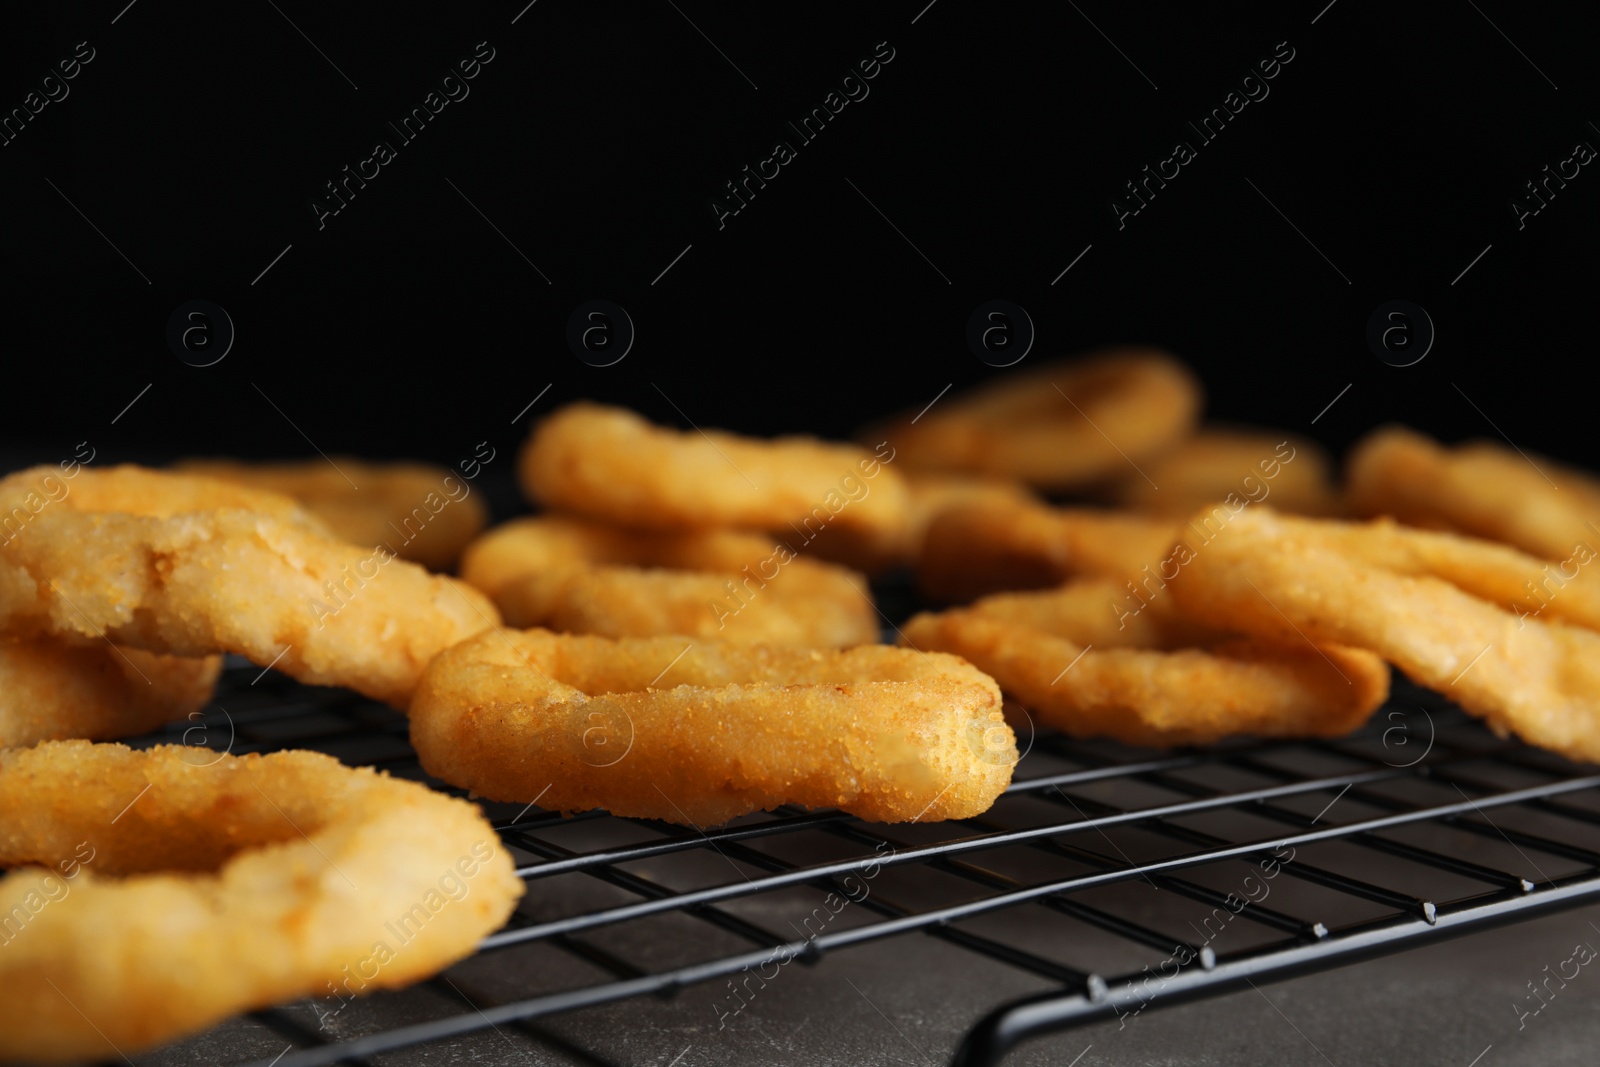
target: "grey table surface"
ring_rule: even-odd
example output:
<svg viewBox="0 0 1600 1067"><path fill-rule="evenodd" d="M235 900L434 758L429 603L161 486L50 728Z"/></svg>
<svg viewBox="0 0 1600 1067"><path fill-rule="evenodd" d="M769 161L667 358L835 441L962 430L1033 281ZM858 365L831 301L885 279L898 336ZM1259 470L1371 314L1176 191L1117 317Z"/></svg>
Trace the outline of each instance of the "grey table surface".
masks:
<svg viewBox="0 0 1600 1067"><path fill-rule="evenodd" d="M1583 943L1600 944L1600 907L1586 907L1208 1000L1163 1008L1034 1040L1004 1061L1011 1065L1152 1065L1375 1064L1497 1067L1503 1064L1590 1065L1600 1058L1600 968L1582 967L1572 980L1550 979L1544 1001L1532 1000L1528 984L1546 981ZM546 1020L528 1029L509 1027L373 1058L384 1065L647 1065L677 1067L747 1064L945 1064L966 1029L998 1001L1046 989L1045 983L930 938L914 935L880 947L834 953L815 966L787 966L735 1016L721 1020L730 995L716 985L689 988L671 1000L639 999ZM142 1067L229 1063L253 1056L271 1060L288 1042L255 1020L237 1018L197 1038L133 1060ZM461 1010L461 1005L431 992L412 991L355 1001L330 1028L333 1036L348 1036ZM492 958L456 967L459 982L494 986ZM316 1027L316 1014L306 1005L304 1025Z"/></svg>

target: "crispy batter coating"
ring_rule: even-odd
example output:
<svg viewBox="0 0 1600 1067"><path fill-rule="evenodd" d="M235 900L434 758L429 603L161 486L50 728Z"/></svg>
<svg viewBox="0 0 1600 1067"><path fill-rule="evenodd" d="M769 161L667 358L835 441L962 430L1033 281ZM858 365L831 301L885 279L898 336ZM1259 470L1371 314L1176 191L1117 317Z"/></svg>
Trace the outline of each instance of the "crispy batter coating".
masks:
<svg viewBox="0 0 1600 1067"><path fill-rule="evenodd" d="M701 826L788 803L839 808L873 822L928 821L969 817L986 810L1006 787L1018 756L994 681L958 658L875 645L840 651L694 642L678 637L612 639L532 631L485 634L442 653L427 670L411 712L412 741L427 772L492 799L529 802L565 812L604 808L616 814Z"/></svg>
<svg viewBox="0 0 1600 1067"><path fill-rule="evenodd" d="M1204 429L1140 463L1140 472L1131 472L1111 488L1111 497L1119 506L1145 513L1185 518L1207 504L1226 499L1229 494L1258 503L1270 502L1278 511L1327 517L1341 513L1344 507L1331 478L1331 463L1324 448L1302 437L1275 431L1215 427Z"/></svg>
<svg viewBox="0 0 1600 1067"><path fill-rule="evenodd" d="M0 641L0 747L31 745L39 741L78 738L104 740L140 734L201 709L210 701L221 669L221 656L196 658L161 655L134 648L116 648L105 642L76 646L49 637Z"/></svg>
<svg viewBox="0 0 1600 1067"><path fill-rule="evenodd" d="M229 507L157 515L74 510L95 500L76 486L70 495L37 511L9 540L0 541L0 633L16 636L54 635L78 643L112 642L184 657L232 651L264 666L271 664L307 683L344 685L404 709L423 667L435 652L499 622L493 605L475 589L389 556L384 549L366 549L332 538L319 523ZM225 484L171 473L143 472L140 476L181 495L186 483ZM303 514L291 501L258 490L226 486L229 492L283 500L291 516Z"/></svg>
<svg viewBox="0 0 1600 1067"><path fill-rule="evenodd" d="M0 543L15 537L38 515L48 510L71 510L89 512L120 512L162 518L189 512L220 508L245 509L328 532L327 526L289 496L269 490L198 475L179 475L129 464L100 469L74 464L71 473L48 465L22 469L0 479Z"/></svg>
<svg viewBox="0 0 1600 1067"><path fill-rule="evenodd" d="M724 530L642 531L566 516L547 515L504 523L476 540L463 556L462 577L491 596L510 625L616 637L680 634L702 638L816 647L844 647L878 641L879 621L864 578L832 565L797 557L788 547L762 535Z"/></svg>
<svg viewBox="0 0 1600 1067"><path fill-rule="evenodd" d="M1356 444L1347 463L1347 491L1355 513L1367 516L1389 515L1411 525L1456 531L1503 542L1544 558L1559 560L1571 557L1577 544L1600 545L1600 482L1591 474L1566 467L1539 455L1528 456L1488 441L1469 442L1450 449L1415 431L1395 426L1378 429Z"/></svg>
<svg viewBox="0 0 1600 1067"><path fill-rule="evenodd" d="M961 602L991 591L1050 587L1079 576L1131 577L1167 556L1180 527L1176 520L1089 508L1056 508L1037 502L992 500L976 504L958 504L940 511L929 525L915 573L920 590L931 600L944 603Z"/></svg>
<svg viewBox="0 0 1600 1067"><path fill-rule="evenodd" d="M519 477L528 497L549 508L642 528L738 527L764 529L805 539L831 527L851 529L866 538L892 545L900 538L907 520L907 491L899 472L888 466L896 455L802 436L763 440L715 430L682 432L654 425L626 409L581 402L564 407L539 423L519 459Z"/></svg>
<svg viewBox="0 0 1600 1067"><path fill-rule="evenodd" d="M839 562L872 575L880 575L896 567L913 565L920 558L931 523L941 513L952 508L990 506L1008 508L1022 503L1039 502L1039 498L1025 484L1013 480L931 472L906 471L904 477L908 490L908 520L899 537L893 540L864 536L850 529L830 527L805 546L806 550L823 559Z"/></svg>
<svg viewBox="0 0 1600 1067"><path fill-rule="evenodd" d="M468 484L448 469L417 463L378 463L342 456L329 459L253 464L230 460L188 460L175 465L179 471L273 491L293 498L322 519L336 535L350 542L370 547L384 545L400 557L439 571L452 568L466 545L486 526L487 508Z"/></svg>
<svg viewBox="0 0 1600 1067"><path fill-rule="evenodd" d="M1389 671L1379 656L1352 648L1235 639L1173 609L1169 597L1130 617L1118 617L1123 595L1119 582L1088 580L1045 592L1005 594L980 600L966 609L917 615L902 628L904 644L959 654L996 678L1006 694L1036 712L1043 722L1079 738L1110 737L1134 745L1162 746L1206 744L1239 734L1267 737L1341 736L1360 726L1388 696Z"/></svg>
<svg viewBox="0 0 1600 1067"><path fill-rule="evenodd" d="M907 416L871 434L874 439L888 438L908 467L1018 479L1046 491L1078 488L1112 477L1188 435L1194 428L1202 402L1201 387L1191 371L1167 354L1152 349L1118 348L1030 369L1010 370L968 394L942 400L916 417Z"/></svg>
<svg viewBox="0 0 1600 1067"><path fill-rule="evenodd" d="M0 752L0 866L23 866L0 880L0 1058L48 1062L118 1059L199 1029L238 1012L311 995L348 996L410 984L472 953L481 938L501 926L523 891L511 858L476 806L370 770L347 768L325 754L297 751L237 757L211 754L202 766L184 745L135 752L121 745L68 741Z"/></svg>
<svg viewBox="0 0 1600 1067"><path fill-rule="evenodd" d="M1406 575L1438 577L1473 595L1524 616L1564 622L1600 630L1600 568L1589 567L1600 555L1600 536L1579 545L1571 558L1555 563L1498 543L1458 534L1402 526L1387 518L1362 523L1315 520L1275 514L1274 528L1294 537L1297 542L1314 542L1349 559Z"/></svg>
<svg viewBox="0 0 1600 1067"><path fill-rule="evenodd" d="M1342 550L1336 540L1318 534L1316 522L1290 523L1263 507L1238 516L1170 584L1179 605L1245 631L1282 640L1299 639L1367 648L1386 658L1417 683L1439 690L1499 731L1580 760L1600 760L1600 634L1584 627L1523 616L1474 595L1431 573L1405 573Z"/></svg>

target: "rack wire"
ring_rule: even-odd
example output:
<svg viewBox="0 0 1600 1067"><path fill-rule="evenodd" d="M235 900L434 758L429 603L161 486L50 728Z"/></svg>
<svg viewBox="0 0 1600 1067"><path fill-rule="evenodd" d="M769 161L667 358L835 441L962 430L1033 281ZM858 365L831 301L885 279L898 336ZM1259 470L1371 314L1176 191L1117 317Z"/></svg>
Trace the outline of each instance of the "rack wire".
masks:
<svg viewBox="0 0 1600 1067"><path fill-rule="evenodd" d="M836 812L784 809L698 830L595 813L573 817L504 805L488 807L529 891L509 925L482 942L477 957L504 961L493 992L446 973L430 983L461 1009L411 1024L329 1036L289 1005L254 1016L290 1043L277 1058L249 1061L256 1067L311 1067L347 1063L616 1002L713 983L732 1006L790 961L823 966L837 952L882 950L896 938L928 936L1044 980L1049 992L995 1005L967 1034L953 1057L958 1067L996 1064L1025 1038L1343 963L1600 898L1600 775L1492 734L1439 698L1396 679L1396 698L1359 734L1330 742L1239 742L1196 751L1150 752L1019 729L1027 751L1006 794L982 817L952 823L876 826ZM240 662L226 670L216 706L198 719L132 743L187 741L244 753L302 746L425 781L398 714L345 692L305 687ZM581 961L583 978L552 986L536 951Z"/></svg>

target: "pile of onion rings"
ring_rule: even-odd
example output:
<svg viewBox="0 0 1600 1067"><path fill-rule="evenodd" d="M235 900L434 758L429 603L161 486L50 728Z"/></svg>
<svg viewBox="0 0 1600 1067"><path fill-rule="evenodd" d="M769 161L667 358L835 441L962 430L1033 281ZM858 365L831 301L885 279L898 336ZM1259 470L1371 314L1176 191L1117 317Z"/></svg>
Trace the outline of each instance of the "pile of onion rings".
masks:
<svg viewBox="0 0 1600 1067"><path fill-rule="evenodd" d="M201 657L230 651L313 684L344 685L403 709L425 664L441 649L499 622L493 605L475 589L374 549L364 549L331 536L323 525L285 497L199 477L126 468L80 471L71 494L37 512L16 534L0 544L0 634L16 637L49 636L77 644L105 641L158 653ZM10 498L6 491L37 479L26 470L0 483L0 507Z"/></svg>
<svg viewBox="0 0 1600 1067"><path fill-rule="evenodd" d="M1323 737L1344 735L1359 727L1388 696L1389 671L1379 656L1350 647L1239 639L1176 611L1169 598L1130 618L1118 606L1125 597L1118 581L1093 578L1045 592L1002 594L980 600L966 608L918 615L903 626L902 642L912 647L957 653L997 679L1006 694L1020 702L1043 723L1080 738L1109 737L1129 744L1155 746L1208 744L1240 733L1263 737Z"/></svg>
<svg viewBox="0 0 1600 1067"><path fill-rule="evenodd" d="M1465 539L1453 552L1406 552L1394 545L1394 528L1347 526L1323 520L1290 520L1262 507L1236 517L1170 584L1179 606L1245 632L1278 640L1347 645L1376 652L1418 683L1439 690L1497 730L1581 760L1600 760L1600 634L1586 626L1540 617L1473 595L1497 587L1495 568L1505 567L1499 547ZM1476 579L1465 573L1478 552L1488 558L1487 577Z"/></svg>

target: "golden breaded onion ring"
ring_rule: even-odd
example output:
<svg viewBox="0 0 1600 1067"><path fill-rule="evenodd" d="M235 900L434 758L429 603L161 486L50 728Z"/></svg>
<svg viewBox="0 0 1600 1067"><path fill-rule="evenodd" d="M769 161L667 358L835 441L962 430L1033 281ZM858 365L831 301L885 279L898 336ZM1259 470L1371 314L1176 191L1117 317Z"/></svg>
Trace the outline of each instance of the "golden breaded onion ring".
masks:
<svg viewBox="0 0 1600 1067"><path fill-rule="evenodd" d="M880 575L896 567L914 565L921 555L928 531L937 516L951 508L992 506L1006 508L1027 503L1038 503L1039 499L1027 486L1012 480L944 473L907 471L904 476L908 491L907 522L899 537L893 541L866 536L847 528L830 527L804 547L822 559L838 562L873 575Z"/></svg>
<svg viewBox="0 0 1600 1067"><path fill-rule="evenodd" d="M1179 606L1240 630L1281 640L1303 637L1320 645L1334 643L1369 649L1390 661L1414 681L1445 694L1500 733L1513 732L1527 742L1585 761L1600 759L1600 634L1587 628L1523 615L1474 595L1418 566L1409 573L1382 564L1380 555L1350 552L1316 529L1325 524L1307 520L1292 524L1263 507L1237 516L1186 565L1169 587Z"/></svg>
<svg viewBox="0 0 1600 1067"><path fill-rule="evenodd" d="M929 600L957 603L988 592L1049 587L1080 576L1133 576L1166 557L1178 532L1179 522L1166 518L1088 508L1056 508L1039 502L991 500L976 504L958 504L940 511L929 525L915 572L919 588Z"/></svg>
<svg viewBox="0 0 1600 1067"><path fill-rule="evenodd" d="M1240 733L1261 737L1339 737L1359 727L1388 696L1389 670L1378 656L1349 647L1294 645L1232 638L1172 611L1169 602L1158 602L1130 619L1121 612L1122 590L1118 581L1092 578L1051 591L1007 594L982 599L965 609L917 615L903 626L902 642L913 647L955 653L995 677L1007 696L1020 702L1044 723L1079 738L1111 737L1128 744L1158 746L1209 744Z"/></svg>
<svg viewBox="0 0 1600 1067"><path fill-rule="evenodd" d="M1520 617L1530 616L1600 630L1600 567L1589 567L1600 555L1600 536L1592 536L1577 545L1571 558L1554 563L1497 542L1452 533L1402 526L1387 518L1362 523L1316 520L1273 513L1274 528L1300 541L1315 543L1354 562L1380 567L1400 575L1438 577L1477 597L1507 609ZM1192 545L1204 545L1200 535L1210 536L1216 522L1202 531L1187 529Z"/></svg>
<svg viewBox="0 0 1600 1067"><path fill-rule="evenodd" d="M1566 559L1578 543L1600 541L1600 483L1593 475L1566 467L1541 456L1528 456L1491 442L1476 441L1449 448L1413 430L1391 426L1374 431L1355 445L1347 463L1347 490L1353 509L1362 516L1388 515L1410 525L1454 531L1503 542L1547 559Z"/></svg>
<svg viewBox="0 0 1600 1067"><path fill-rule="evenodd" d="M894 449L877 452L803 436L763 440L715 430L681 432L652 424L626 409L581 402L567 405L538 424L519 458L519 478L528 497L547 507L625 525L650 528L738 527L763 529L808 540L828 527L852 529L866 537L893 545L907 522L906 489L898 472L886 465L894 460Z"/></svg>
<svg viewBox="0 0 1600 1067"><path fill-rule="evenodd" d="M567 516L541 516L514 520L493 529L470 545L462 560L462 578L490 595L510 625L616 637L680 634L702 638L815 647L842 647L877 642L881 631L865 578L835 566L798 557L788 546L758 534L721 530L639 531Z"/></svg>
<svg viewBox="0 0 1600 1067"><path fill-rule="evenodd" d="M338 537L368 547L383 545L400 557L436 570L446 570L454 565L462 550L485 526L489 515L481 499L471 494L471 487L449 470L425 464L401 462L378 463L342 456L330 459L251 464L232 460L187 460L175 465L178 471L272 491L293 498L324 521Z"/></svg>
<svg viewBox="0 0 1600 1067"><path fill-rule="evenodd" d="M972 816L987 809L1008 784L1017 753L994 681L957 658L874 645L839 651L696 642L680 637L610 639L533 630L484 634L444 652L427 669L411 711L411 738L426 771L491 799L530 802L567 812L603 808L614 814L702 826L790 803L843 810L874 822L933 821Z"/></svg>
<svg viewBox="0 0 1600 1067"><path fill-rule="evenodd" d="M0 641L0 747L31 745L39 741L78 738L101 740L138 735L202 709L211 700L222 663L220 655L197 658L161 655L134 648L117 648L105 642L76 646L49 637Z"/></svg>
<svg viewBox="0 0 1600 1067"><path fill-rule="evenodd" d="M134 751L121 745L68 741L0 752L0 866L19 867L0 879L0 1056L49 1063L116 1059L198 1030L236 1013L310 995L352 995L410 984L466 956L506 919L524 889L507 852L475 806L369 769L352 769L321 753L293 751L238 757L208 753L204 766L185 745Z"/></svg>
<svg viewBox="0 0 1600 1067"><path fill-rule="evenodd" d="M872 433L874 438L888 438L908 467L1016 479L1046 491L1082 487L1116 475L1188 435L1194 428L1203 399L1200 384L1187 368L1167 354L1154 349L1118 348L1028 369L1009 371L963 396L944 399L916 417L900 420Z"/></svg>
<svg viewBox="0 0 1600 1067"><path fill-rule="evenodd" d="M310 683L345 686L404 709L422 669L437 651L499 622L493 605L475 589L386 554L339 541L286 497L191 476L123 468L113 471L80 471L70 493L36 512L10 540L0 540L0 634L22 637L48 635L83 644L107 641L180 657L232 652ZM24 472L0 482L0 509L17 497L6 490L30 483ZM148 496L121 500L111 491L126 483L148 484ZM145 512L78 510L99 503L142 506ZM230 505L207 507L214 495Z"/></svg>
<svg viewBox="0 0 1600 1067"><path fill-rule="evenodd" d="M1324 448L1305 438L1273 431L1215 427L1203 429L1140 463L1140 472L1131 472L1111 489L1110 496L1117 505L1140 512L1182 518L1192 514L1206 504L1225 499L1230 493L1254 503L1270 502L1278 511L1318 516L1335 515L1342 511L1342 502L1331 478L1331 464Z"/></svg>
<svg viewBox="0 0 1600 1067"><path fill-rule="evenodd" d="M49 510L63 509L88 512L118 512L162 518L184 513L221 508L247 510L303 525L328 534L328 527L292 498L273 491L197 475L179 475L129 464L94 469L77 464L70 474L48 465L17 470L0 480L0 543L8 542L21 534L35 516Z"/></svg>

